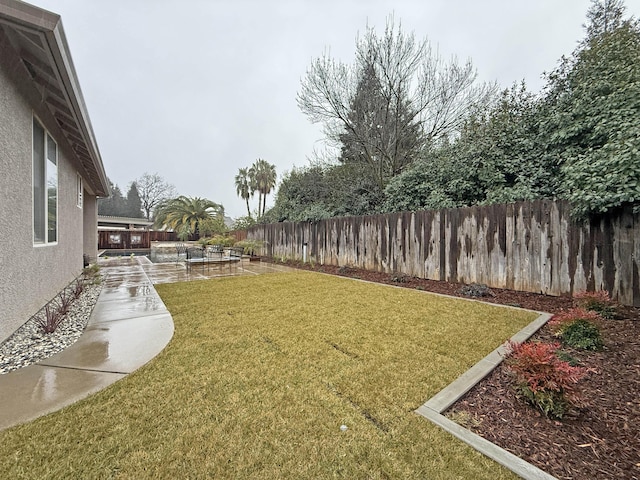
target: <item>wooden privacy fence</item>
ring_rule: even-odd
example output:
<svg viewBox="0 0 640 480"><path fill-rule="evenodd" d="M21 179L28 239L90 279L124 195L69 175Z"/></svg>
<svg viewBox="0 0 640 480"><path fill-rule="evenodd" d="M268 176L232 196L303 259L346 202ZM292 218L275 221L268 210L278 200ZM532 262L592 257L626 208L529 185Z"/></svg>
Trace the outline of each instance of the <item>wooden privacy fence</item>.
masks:
<svg viewBox="0 0 640 480"><path fill-rule="evenodd" d="M152 242L173 242L180 241L176 232L139 230L98 230L98 249L104 250L125 249L149 249ZM199 237L196 235L190 235L187 241L196 241Z"/></svg>
<svg viewBox="0 0 640 480"><path fill-rule="evenodd" d="M146 249L150 248L150 232L143 230L100 230L98 233L98 249L102 250L123 249Z"/></svg>
<svg viewBox="0 0 640 480"><path fill-rule="evenodd" d="M125 249L149 249L151 242L174 242L183 241L178 238L177 233L172 231L136 230L98 230L98 249L102 250ZM234 236L237 242L246 238L246 231L241 230L229 232L229 236ZM198 234L192 234L185 240L191 242L199 240Z"/></svg>
<svg viewBox="0 0 640 480"><path fill-rule="evenodd" d="M358 217L339 217L312 223L283 223L253 226L248 232L248 238L265 241L266 255L300 260L304 257L322 264L346 265L390 273L400 273L429 279L468 283L483 283L493 287L556 295L588 290L607 290L619 303L640 306L640 216L629 209L585 223L576 223L569 218L570 206L567 202L537 201L432 211L408 212Z"/></svg>

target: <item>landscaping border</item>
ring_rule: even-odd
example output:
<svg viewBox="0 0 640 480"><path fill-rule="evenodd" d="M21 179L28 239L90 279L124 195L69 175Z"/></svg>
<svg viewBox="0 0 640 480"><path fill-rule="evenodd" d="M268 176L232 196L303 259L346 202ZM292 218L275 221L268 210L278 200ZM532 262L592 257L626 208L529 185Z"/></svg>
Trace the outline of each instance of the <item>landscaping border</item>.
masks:
<svg viewBox="0 0 640 480"><path fill-rule="evenodd" d="M478 451L502 465L526 480L552 480L556 478L551 475L447 418L441 414L462 397L491 372L503 361L506 350L505 343L494 350L416 410L415 412L424 417ZM511 341L520 343L527 340L551 319L552 315L548 313L541 313L535 320L511 337Z"/></svg>

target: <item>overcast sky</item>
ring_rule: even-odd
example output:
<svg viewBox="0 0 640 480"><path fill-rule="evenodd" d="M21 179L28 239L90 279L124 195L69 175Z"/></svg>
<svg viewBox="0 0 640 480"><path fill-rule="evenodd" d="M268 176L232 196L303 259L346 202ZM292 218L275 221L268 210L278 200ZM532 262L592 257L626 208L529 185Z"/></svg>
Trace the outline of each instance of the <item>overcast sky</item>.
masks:
<svg viewBox="0 0 640 480"><path fill-rule="evenodd" d="M224 205L227 215L234 217L246 215L245 203L235 194L234 177L240 167L249 167L258 157L276 165L278 176L295 166L305 166L314 149L322 148L321 126L311 124L296 106L296 94L310 62L329 48L332 57L350 63L354 57L356 36L370 26L382 34L388 14L393 13L405 32L413 31L418 38L427 38L445 56L455 55L461 60L471 58L482 81L496 80L503 88L523 79L535 93L543 86L542 73L553 69L562 55L569 55L583 37L583 25L590 0L138 0L31 0L36 5L60 15L108 177L126 193L129 183L146 172L159 174L175 186L180 194L204 197ZM626 0L628 14L640 16L640 0ZM250 205L257 209L257 196Z"/></svg>

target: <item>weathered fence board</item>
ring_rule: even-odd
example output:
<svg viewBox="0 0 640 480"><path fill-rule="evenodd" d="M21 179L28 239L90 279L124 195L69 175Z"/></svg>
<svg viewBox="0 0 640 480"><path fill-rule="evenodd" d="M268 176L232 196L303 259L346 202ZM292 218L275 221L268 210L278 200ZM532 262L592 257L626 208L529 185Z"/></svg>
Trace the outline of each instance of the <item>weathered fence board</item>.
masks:
<svg viewBox="0 0 640 480"><path fill-rule="evenodd" d="M469 283L484 283L492 287L559 295L585 290L607 290L620 303L640 306L640 216L629 209L586 223L575 223L570 218L570 207L566 202L539 201L432 211L394 213L361 217L340 217L313 223L284 223L253 226L248 232L248 238L266 241L266 255L302 260L304 248L308 259L324 264L349 265L376 271L405 274L430 279Z"/></svg>

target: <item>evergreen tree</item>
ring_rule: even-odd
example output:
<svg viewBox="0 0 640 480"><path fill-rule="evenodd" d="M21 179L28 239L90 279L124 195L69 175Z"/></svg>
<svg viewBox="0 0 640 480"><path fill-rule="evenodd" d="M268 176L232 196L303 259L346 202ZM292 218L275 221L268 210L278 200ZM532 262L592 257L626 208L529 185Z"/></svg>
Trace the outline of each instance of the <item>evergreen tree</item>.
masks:
<svg viewBox="0 0 640 480"><path fill-rule="evenodd" d="M400 93L383 91L383 86L379 79L372 52L364 64L354 97L351 101L344 133L340 134L341 149L340 162L346 164L357 164L369 167L359 172L369 175L380 192L392 177L398 174L408 165L417 159L425 142L420 125L416 118L416 113L410 111L407 100Z"/></svg>
<svg viewBox="0 0 640 480"><path fill-rule="evenodd" d="M587 43L605 33L609 33L620 27L624 22L624 14L626 7L622 0L592 0L592 4L587 13L588 22L584 26L586 30L587 34L585 41Z"/></svg>
<svg viewBox="0 0 640 480"><path fill-rule="evenodd" d="M110 197L98 199L98 214L106 216L127 216L128 214L125 200L119 187L109 180L111 195Z"/></svg>
<svg viewBox="0 0 640 480"><path fill-rule="evenodd" d="M136 182L134 180L130 185L127 195L126 202L126 216L133 218L144 218L142 210L142 203L138 191Z"/></svg>
<svg viewBox="0 0 640 480"><path fill-rule="evenodd" d="M583 217L592 214L600 214L625 205L639 206L640 202L640 29L636 20L621 20L617 13L604 17L596 13L603 10L603 6L613 3L619 8L606 10L614 13L623 11L617 2L600 1L592 6L591 24L587 25L588 37L568 61L563 62L549 78L549 94L546 107L550 113L544 126L548 140L548 154L562 165L563 181L563 196L571 202L576 216Z"/></svg>

